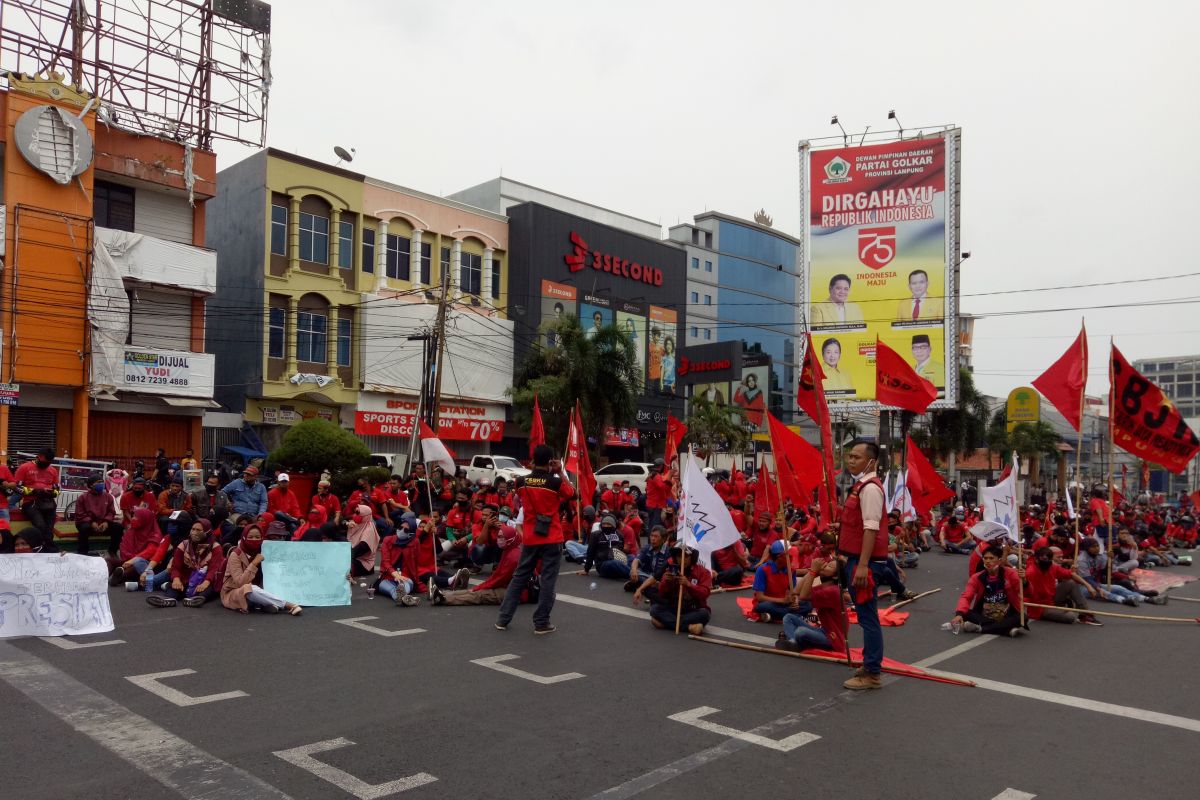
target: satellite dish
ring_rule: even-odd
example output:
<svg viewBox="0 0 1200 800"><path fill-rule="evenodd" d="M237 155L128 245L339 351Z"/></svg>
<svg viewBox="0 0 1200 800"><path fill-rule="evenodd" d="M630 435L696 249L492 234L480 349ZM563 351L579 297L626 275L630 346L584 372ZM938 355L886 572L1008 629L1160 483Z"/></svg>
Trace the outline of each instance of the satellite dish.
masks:
<svg viewBox="0 0 1200 800"><path fill-rule="evenodd" d="M335 146L333 149L339 160L338 165L343 161L348 163L353 161L353 154L357 152L353 147L348 151L344 148L340 146Z"/></svg>

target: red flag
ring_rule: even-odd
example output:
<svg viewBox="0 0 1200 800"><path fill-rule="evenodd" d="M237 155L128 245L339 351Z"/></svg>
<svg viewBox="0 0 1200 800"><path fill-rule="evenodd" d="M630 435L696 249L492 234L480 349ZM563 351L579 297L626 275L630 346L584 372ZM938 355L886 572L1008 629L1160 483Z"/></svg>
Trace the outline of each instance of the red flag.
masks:
<svg viewBox="0 0 1200 800"><path fill-rule="evenodd" d="M579 422L580 432L579 464L578 479L579 497L584 500L584 505L590 505L594 496L597 484L592 467L585 436L583 432L582 419L578 401L577 401L575 413L576 418Z"/></svg>
<svg viewBox="0 0 1200 800"><path fill-rule="evenodd" d="M925 456L909 436L906 441L906 458L907 472L906 485L912 499L913 508L920 514L925 514L937 504L954 496L954 492L948 487Z"/></svg>
<svg viewBox="0 0 1200 800"><path fill-rule="evenodd" d="M1156 385L1134 370L1114 344L1111 349L1110 372L1110 413L1114 444L1141 458L1159 464L1175 473L1183 473L1200 448L1200 438L1190 429L1177 409Z"/></svg>
<svg viewBox="0 0 1200 800"><path fill-rule="evenodd" d="M754 504L756 515L764 510L769 512L773 519L778 511L779 504L777 488L764 461L759 468L754 493Z"/></svg>
<svg viewBox="0 0 1200 800"><path fill-rule="evenodd" d="M669 411L666 433L666 439L664 459L669 468L672 461L678 453L678 448L688 431L688 427L680 420L676 418Z"/></svg>
<svg viewBox="0 0 1200 800"><path fill-rule="evenodd" d="M580 447L580 443L581 437L574 410L573 408L570 414L569 428L567 439L566 455L564 463L564 467L568 472L579 473Z"/></svg>
<svg viewBox="0 0 1200 800"><path fill-rule="evenodd" d="M797 403L819 427L824 467L823 473L826 499L835 511L837 506L837 492L835 479L837 472L833 459L833 448L831 420L823 387L824 374L810 333L806 333L806 352L797 391ZM824 521L828 522L831 518L827 517Z"/></svg>
<svg viewBox="0 0 1200 800"><path fill-rule="evenodd" d="M1200 489L1192 493L1189 497L1191 500L1197 512L1200 512Z"/></svg>
<svg viewBox="0 0 1200 800"><path fill-rule="evenodd" d="M882 405L896 407L919 414L924 412L937 396L937 389L932 383L918 375L913 368L897 353L877 338L875 355L876 371L876 398Z"/></svg>
<svg viewBox="0 0 1200 800"><path fill-rule="evenodd" d="M810 505L813 491L821 485L823 477L822 456L818 450L798 434L790 430L775 418L773 414L767 412L770 439L775 459L776 472L784 494L790 497L797 506L806 507ZM822 517L825 521L832 519L823 491L819 493Z"/></svg>
<svg viewBox="0 0 1200 800"><path fill-rule="evenodd" d="M539 445L545 444L545 433L537 395L535 394L534 399L531 425L529 435L529 446L530 458L532 461L534 449Z"/></svg>
<svg viewBox="0 0 1200 800"><path fill-rule="evenodd" d="M1052 403L1077 432L1081 429L1082 399L1085 391L1088 359L1086 327L1082 326L1078 337L1069 349L1041 375L1032 382L1033 386Z"/></svg>

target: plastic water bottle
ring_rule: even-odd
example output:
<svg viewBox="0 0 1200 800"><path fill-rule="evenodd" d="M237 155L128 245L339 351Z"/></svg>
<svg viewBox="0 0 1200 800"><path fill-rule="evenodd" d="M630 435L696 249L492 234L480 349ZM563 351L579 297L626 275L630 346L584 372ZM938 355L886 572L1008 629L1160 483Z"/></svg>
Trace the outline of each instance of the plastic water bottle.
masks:
<svg viewBox="0 0 1200 800"><path fill-rule="evenodd" d="M593 590L594 591L597 587L597 583L594 581L589 584L589 590Z"/></svg>
<svg viewBox="0 0 1200 800"><path fill-rule="evenodd" d="M154 572L149 568L143 573L144 587L144 591L148 593L153 592L153 586Z"/></svg>

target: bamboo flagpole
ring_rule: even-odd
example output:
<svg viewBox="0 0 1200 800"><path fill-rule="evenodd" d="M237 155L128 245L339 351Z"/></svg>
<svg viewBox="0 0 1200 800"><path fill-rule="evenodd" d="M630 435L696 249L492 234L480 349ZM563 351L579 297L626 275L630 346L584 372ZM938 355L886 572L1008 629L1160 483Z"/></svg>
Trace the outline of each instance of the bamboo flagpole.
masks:
<svg viewBox="0 0 1200 800"><path fill-rule="evenodd" d="M1089 608L1085 610L1045 604L1029 603L1030 607L1064 611L1075 613L1081 612L1093 615L1127 619L1162 622L1178 622L1200 624L1200 618L1164 617L1100 611Z"/></svg>
<svg viewBox="0 0 1200 800"><path fill-rule="evenodd" d="M1080 390L1079 407L1079 427L1077 431L1075 482L1082 487L1081 476L1081 455L1083 447L1083 424L1086 393L1087 374L1086 327L1085 319L1081 318L1081 333L1080 342L1082 381ZM1080 542L1080 516L1078 504L1073 504L1074 512L1074 527L1075 549L1074 560L1078 562ZM1069 484L1066 490L1069 495L1070 489ZM1083 497L1081 491L1080 499L1082 504Z"/></svg>
<svg viewBox="0 0 1200 800"><path fill-rule="evenodd" d="M1114 393L1115 395L1112 351L1114 347L1113 337L1110 337L1110 350L1108 356L1109 389L1108 416L1108 487L1108 516L1106 554L1107 552L1107 576L1106 583L1111 586L1112 578L1113 543L1115 522L1115 504L1113 478L1115 455L1114 430Z"/></svg>

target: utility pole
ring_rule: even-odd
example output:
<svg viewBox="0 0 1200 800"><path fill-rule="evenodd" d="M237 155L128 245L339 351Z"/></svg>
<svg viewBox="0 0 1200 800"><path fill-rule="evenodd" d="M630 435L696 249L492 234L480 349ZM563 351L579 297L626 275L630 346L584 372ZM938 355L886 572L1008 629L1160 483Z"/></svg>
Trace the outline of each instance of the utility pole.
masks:
<svg viewBox="0 0 1200 800"><path fill-rule="evenodd" d="M450 264L442 275L442 283L435 334L437 345L437 355L434 367L435 371L435 385L434 400L432 408L433 421L432 428L436 435L439 435L440 405L444 370L443 365L446 347L446 337L445 332L449 283L454 265Z"/></svg>

